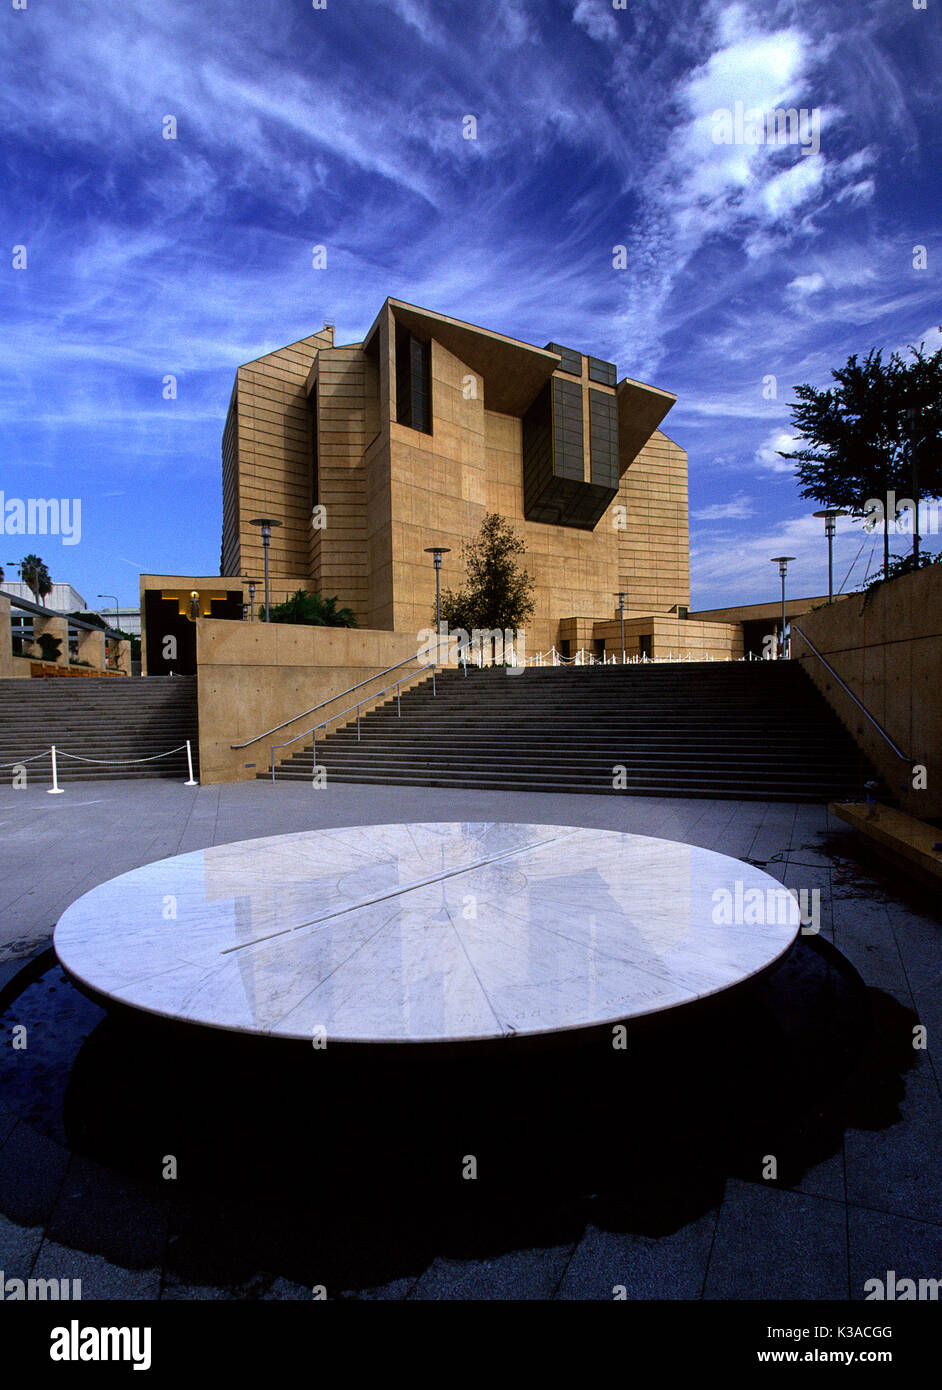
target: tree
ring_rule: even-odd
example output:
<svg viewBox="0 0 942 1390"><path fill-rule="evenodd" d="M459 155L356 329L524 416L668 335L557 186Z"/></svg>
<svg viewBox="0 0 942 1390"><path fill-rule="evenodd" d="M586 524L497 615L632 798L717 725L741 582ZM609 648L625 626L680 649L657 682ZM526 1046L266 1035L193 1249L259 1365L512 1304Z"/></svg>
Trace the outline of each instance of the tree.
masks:
<svg viewBox="0 0 942 1390"><path fill-rule="evenodd" d="M807 383L794 387L798 400L790 406L792 431L807 442L806 447L780 456L798 461L796 472L802 495L826 506L844 508L856 516L867 515L867 502L878 498L883 506L884 536L884 572L888 571L890 510L888 493L909 494L916 503L913 461L919 462L919 486L926 497L942 492L942 465L939 450L939 403L942 399L942 349L927 358L922 346L910 349L914 356L908 364L895 352L884 364L881 350L873 348L862 363L854 354L843 367L830 371L836 386L823 392Z"/></svg>
<svg viewBox="0 0 942 1390"><path fill-rule="evenodd" d="M907 555L892 557L888 569L883 568L865 578L858 591L871 594L885 582L934 564L942 563L942 552L918 551Z"/></svg>
<svg viewBox="0 0 942 1390"><path fill-rule="evenodd" d="M467 584L457 592L447 589L441 595L441 616L450 628L471 632L475 629L519 629L531 615L535 606L532 596L535 583L529 574L518 566L517 557L525 555L525 543L516 534L511 524L497 513L487 513L484 518L477 539L462 545L462 555L466 565Z"/></svg>
<svg viewBox="0 0 942 1390"><path fill-rule="evenodd" d="M37 604L44 601L45 597L52 591L52 582L44 561L36 554L27 554L20 563L20 569L22 581L31 591Z"/></svg>
<svg viewBox="0 0 942 1390"><path fill-rule="evenodd" d="M917 506L921 495L933 497L942 492L942 349L927 357L922 343L918 348L910 347L914 359L906 368L903 414L911 476L910 495ZM919 540L918 525L914 516L912 556L918 568Z"/></svg>
<svg viewBox="0 0 942 1390"><path fill-rule="evenodd" d="M274 622L319 626L335 626L353 628L357 627L356 616L350 608L337 608L338 597L325 598L317 593L311 593L300 589L284 602L271 607L270 620ZM260 610L260 615L264 620L265 612L264 605Z"/></svg>

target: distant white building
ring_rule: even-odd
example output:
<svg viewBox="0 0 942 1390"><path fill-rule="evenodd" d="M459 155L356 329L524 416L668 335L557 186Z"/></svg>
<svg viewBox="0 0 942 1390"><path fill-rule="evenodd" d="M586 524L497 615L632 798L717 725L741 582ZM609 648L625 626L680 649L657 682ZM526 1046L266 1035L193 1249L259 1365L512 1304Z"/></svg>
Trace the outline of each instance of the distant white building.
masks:
<svg viewBox="0 0 942 1390"><path fill-rule="evenodd" d="M113 627L123 632L133 635L140 636L141 632L141 624L140 607L122 607L117 609L113 607L96 609L95 611Z"/></svg>
<svg viewBox="0 0 942 1390"><path fill-rule="evenodd" d="M52 592L45 597L45 606L55 613L67 613L87 610L87 604L82 595L69 583L53 581ZM36 601L33 593L26 584L21 581L4 580L0 587L5 592L32 602Z"/></svg>
<svg viewBox="0 0 942 1390"><path fill-rule="evenodd" d="M44 606L51 612L65 614L90 611L84 597L69 583L62 581L53 581L52 590L46 597ZM140 607L128 606L112 607L94 609L109 625L127 633L139 636L141 631ZM6 593L35 603L35 595L23 581L4 581L0 587ZM32 630L32 615L20 614L14 608L11 618L14 628L25 627Z"/></svg>

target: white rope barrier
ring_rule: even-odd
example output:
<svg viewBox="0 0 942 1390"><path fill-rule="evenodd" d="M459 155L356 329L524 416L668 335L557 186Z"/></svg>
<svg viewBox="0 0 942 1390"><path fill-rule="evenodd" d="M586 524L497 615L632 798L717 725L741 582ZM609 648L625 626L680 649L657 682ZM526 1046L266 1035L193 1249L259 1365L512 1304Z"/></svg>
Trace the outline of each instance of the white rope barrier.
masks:
<svg viewBox="0 0 942 1390"><path fill-rule="evenodd" d="M63 789L58 786L58 759L63 757L90 765L113 766L137 765L165 758L186 750L189 779L183 785L198 786L199 782L194 778L191 741L187 739L185 743L161 753L140 758L111 759L107 760L93 758L68 752L53 745L36 754L0 764L0 769L19 767L50 755L53 786L47 794L62 794Z"/></svg>
<svg viewBox="0 0 942 1390"><path fill-rule="evenodd" d="M528 658L529 664L534 667L544 667L546 657L551 659L550 664L554 666L644 664L667 664L711 662L739 663L764 660L748 652L739 658L727 657L718 657L711 653L683 652L676 655L670 652L662 656L634 655L627 656L622 664L617 654L602 654L598 656L581 648L573 657L566 657L554 648L547 652L540 652Z"/></svg>
<svg viewBox="0 0 942 1390"><path fill-rule="evenodd" d="M66 757L82 762L100 765L118 765L137 764L160 759L181 751L189 745L185 744L166 752L142 758L132 759L106 760L91 758L66 752L60 749L57 754L61 757Z"/></svg>
<svg viewBox="0 0 942 1390"><path fill-rule="evenodd" d="M43 751L29 757L16 759L13 762L0 764L0 768L14 767L19 766L46 756L50 750L44 749Z"/></svg>
<svg viewBox="0 0 942 1390"><path fill-rule="evenodd" d="M56 745L52 745L50 748L53 784L52 788L48 790L47 794L63 794L63 790L58 787L57 770Z"/></svg>

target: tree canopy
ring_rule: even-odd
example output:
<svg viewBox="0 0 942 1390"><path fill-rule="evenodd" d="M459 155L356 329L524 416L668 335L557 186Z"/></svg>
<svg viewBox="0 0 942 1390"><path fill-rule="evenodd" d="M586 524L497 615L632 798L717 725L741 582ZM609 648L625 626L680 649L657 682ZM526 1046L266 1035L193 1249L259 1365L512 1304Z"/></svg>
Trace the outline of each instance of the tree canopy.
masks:
<svg viewBox="0 0 942 1390"><path fill-rule="evenodd" d="M535 581L517 562L526 552L525 544L507 520L496 513L487 513L476 539L462 545L462 556L466 564L467 582L458 592L447 588L441 595L441 617L451 628L471 632L475 629L520 629L531 615L535 606L532 596Z"/></svg>
<svg viewBox="0 0 942 1390"><path fill-rule="evenodd" d="M299 589L283 603L271 607L270 622L319 626L335 626L353 628L357 627L356 616L349 607L337 608L338 597L325 598L318 594ZM260 609L260 616L264 618L265 610L263 605Z"/></svg>
<svg viewBox="0 0 942 1390"><path fill-rule="evenodd" d="M898 512L888 500L888 493L918 502L921 497L938 497L942 489L942 348L928 356L923 346L910 347L911 359L905 360L896 352L884 363L881 350L873 349L862 362L854 353L844 366L831 371L835 386L822 391L806 383L795 387L797 399L791 406L791 429L806 447L780 456L796 460L801 495L827 507L844 508L859 518L868 514L867 503L877 498L883 507L885 572L889 565L889 525ZM918 528L914 525L913 550L918 553Z"/></svg>
<svg viewBox="0 0 942 1390"><path fill-rule="evenodd" d="M21 580L31 591L37 604L44 603L45 597L52 592L52 582L45 563L38 555L32 553L25 556L20 563Z"/></svg>

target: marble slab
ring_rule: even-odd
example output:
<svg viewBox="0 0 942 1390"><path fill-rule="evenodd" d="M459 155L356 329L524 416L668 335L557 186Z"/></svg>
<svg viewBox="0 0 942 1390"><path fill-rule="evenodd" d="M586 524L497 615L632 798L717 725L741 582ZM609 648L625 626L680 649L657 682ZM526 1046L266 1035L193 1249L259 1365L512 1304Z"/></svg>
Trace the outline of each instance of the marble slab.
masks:
<svg viewBox="0 0 942 1390"><path fill-rule="evenodd" d="M542 824L444 822L347 827L246 840L154 862L99 885L67 908L55 929L54 948L69 973L99 996L153 1014L220 1029L295 1039L366 1043L443 1043L546 1034L613 1024L671 1008L729 989L767 968L786 952L800 929L797 900L777 880L746 863L688 844L626 833Z"/></svg>

